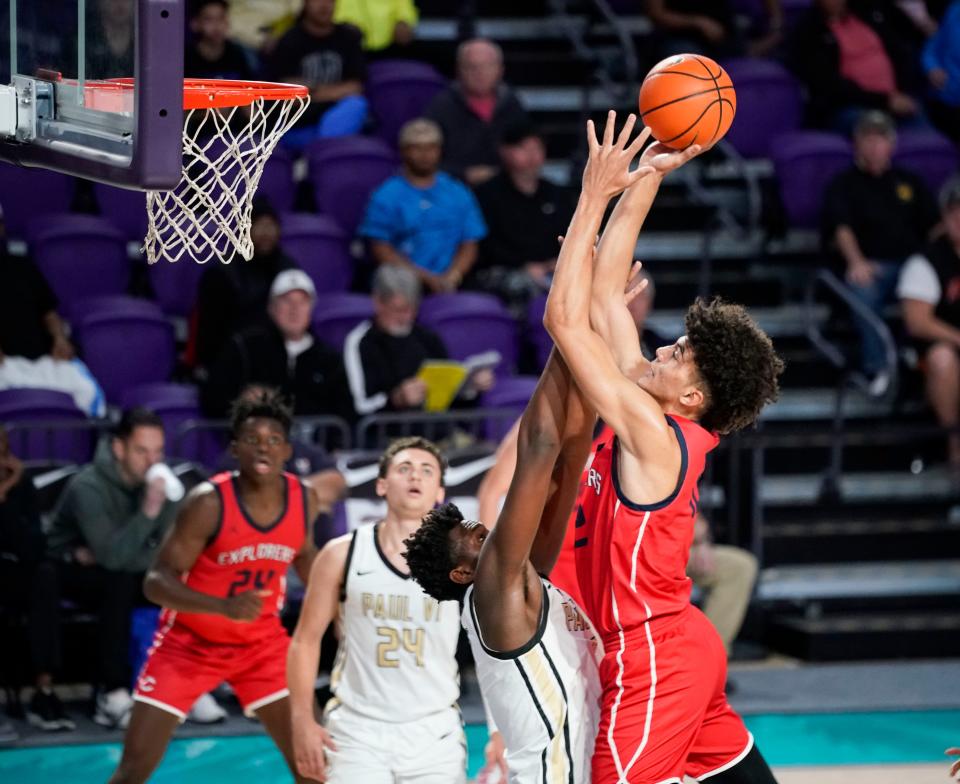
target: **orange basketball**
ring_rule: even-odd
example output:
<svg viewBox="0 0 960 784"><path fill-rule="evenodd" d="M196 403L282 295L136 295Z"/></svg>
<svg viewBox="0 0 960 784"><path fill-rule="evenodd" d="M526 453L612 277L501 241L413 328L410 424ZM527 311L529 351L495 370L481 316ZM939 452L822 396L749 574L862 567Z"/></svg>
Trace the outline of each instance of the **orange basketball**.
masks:
<svg viewBox="0 0 960 784"><path fill-rule="evenodd" d="M736 113L736 94L730 76L714 60L699 54L680 54L665 59L652 68L641 86L639 97L640 116L644 124L650 128L654 138L672 148L682 149L694 143L709 145L721 139L729 129Z"/></svg>

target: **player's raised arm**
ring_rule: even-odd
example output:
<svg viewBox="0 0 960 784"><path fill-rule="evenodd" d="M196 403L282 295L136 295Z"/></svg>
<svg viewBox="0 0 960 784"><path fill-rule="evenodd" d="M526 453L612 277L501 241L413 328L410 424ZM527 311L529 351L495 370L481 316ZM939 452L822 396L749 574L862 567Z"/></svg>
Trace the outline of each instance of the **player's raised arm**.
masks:
<svg viewBox="0 0 960 784"><path fill-rule="evenodd" d="M294 755L298 772L307 778L325 781L325 748L335 748L328 734L317 722L314 711L315 695L315 683L319 666L320 648L323 636L338 612L339 596L352 535L345 535L328 542L313 561L307 583L307 589L298 622L288 651L287 662L287 674L293 730Z"/></svg>
<svg viewBox="0 0 960 784"><path fill-rule="evenodd" d="M219 496L211 484L205 482L191 491L161 546L154 563L144 579L144 595L156 604L181 612L192 613L219 614L236 621L252 621L259 617L265 596L269 596L270 591L254 590L239 593L227 598L199 592L187 586L181 577L192 568L216 531L221 513Z"/></svg>
<svg viewBox="0 0 960 784"><path fill-rule="evenodd" d="M583 175L583 185L578 205L561 249L544 316L544 324L567 363L575 381L602 418L615 430L631 453L639 456L662 449L670 435L660 406L652 396L638 391L638 387L621 372L610 349L590 326L593 274L593 241L609 199L650 172L649 166L630 173L629 166L648 134L644 131L632 144L626 145L635 120L632 114L615 143L613 139L614 112L610 112L602 143L597 141L592 122L588 123L589 159ZM622 298L623 278L617 278Z"/></svg>
<svg viewBox="0 0 960 784"><path fill-rule="evenodd" d="M628 188L619 199L605 227L598 245L595 259L590 308L591 325L611 350L619 368L628 378L635 379L649 364L640 351L640 343L635 321L627 308L624 293L630 273L637 239L665 175L682 165L701 151L699 145L693 145L682 151L675 151L658 142L654 142L646 148L640 159L640 165L650 167L651 171Z"/></svg>
<svg viewBox="0 0 960 784"><path fill-rule="evenodd" d="M309 480L303 480L302 485L303 491L306 495L306 519L307 535L293 563L298 575L303 582L307 583L311 570L311 566L317 555L317 549L315 543L315 527L323 502L321 495Z"/></svg>

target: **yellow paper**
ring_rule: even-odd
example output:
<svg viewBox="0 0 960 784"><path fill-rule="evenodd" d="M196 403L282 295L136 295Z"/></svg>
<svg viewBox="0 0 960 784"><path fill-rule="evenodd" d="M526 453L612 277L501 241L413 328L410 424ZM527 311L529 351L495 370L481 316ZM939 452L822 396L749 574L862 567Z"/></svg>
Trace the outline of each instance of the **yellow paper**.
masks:
<svg viewBox="0 0 960 784"><path fill-rule="evenodd" d="M417 378L423 380L427 388L425 410L429 412L438 412L447 410L455 398L468 374L468 368L459 362L436 360L429 360L422 364L417 374Z"/></svg>

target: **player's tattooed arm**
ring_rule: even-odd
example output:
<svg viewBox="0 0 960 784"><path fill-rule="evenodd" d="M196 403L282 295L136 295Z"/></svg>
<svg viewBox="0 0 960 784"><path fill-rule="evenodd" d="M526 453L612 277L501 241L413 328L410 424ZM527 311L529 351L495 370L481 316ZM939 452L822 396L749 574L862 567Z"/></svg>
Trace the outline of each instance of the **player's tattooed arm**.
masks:
<svg viewBox="0 0 960 784"><path fill-rule="evenodd" d="M264 598L270 595L270 591L256 590L239 593L231 597L223 597L199 592L184 584L181 577L191 569L216 532L221 513L219 496L211 484L203 483L192 490L177 515L175 522L165 537L153 565L147 573L144 582L144 592L147 598L160 605L181 612L219 614L238 621L252 621L260 615Z"/></svg>

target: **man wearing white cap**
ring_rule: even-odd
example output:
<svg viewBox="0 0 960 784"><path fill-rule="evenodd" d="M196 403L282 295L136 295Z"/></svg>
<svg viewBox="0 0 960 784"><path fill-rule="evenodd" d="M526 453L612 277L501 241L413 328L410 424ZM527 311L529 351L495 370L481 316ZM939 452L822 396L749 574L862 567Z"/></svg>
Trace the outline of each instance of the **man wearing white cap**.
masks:
<svg viewBox="0 0 960 784"><path fill-rule="evenodd" d="M296 268L279 272L271 286L265 323L234 335L211 367L208 378L201 391L201 402L206 415L224 417L231 402L249 385L256 384L276 388L292 400L296 415L321 415L332 414L351 417L350 398L341 356L314 337L310 328L316 293L314 283L306 273Z"/></svg>

